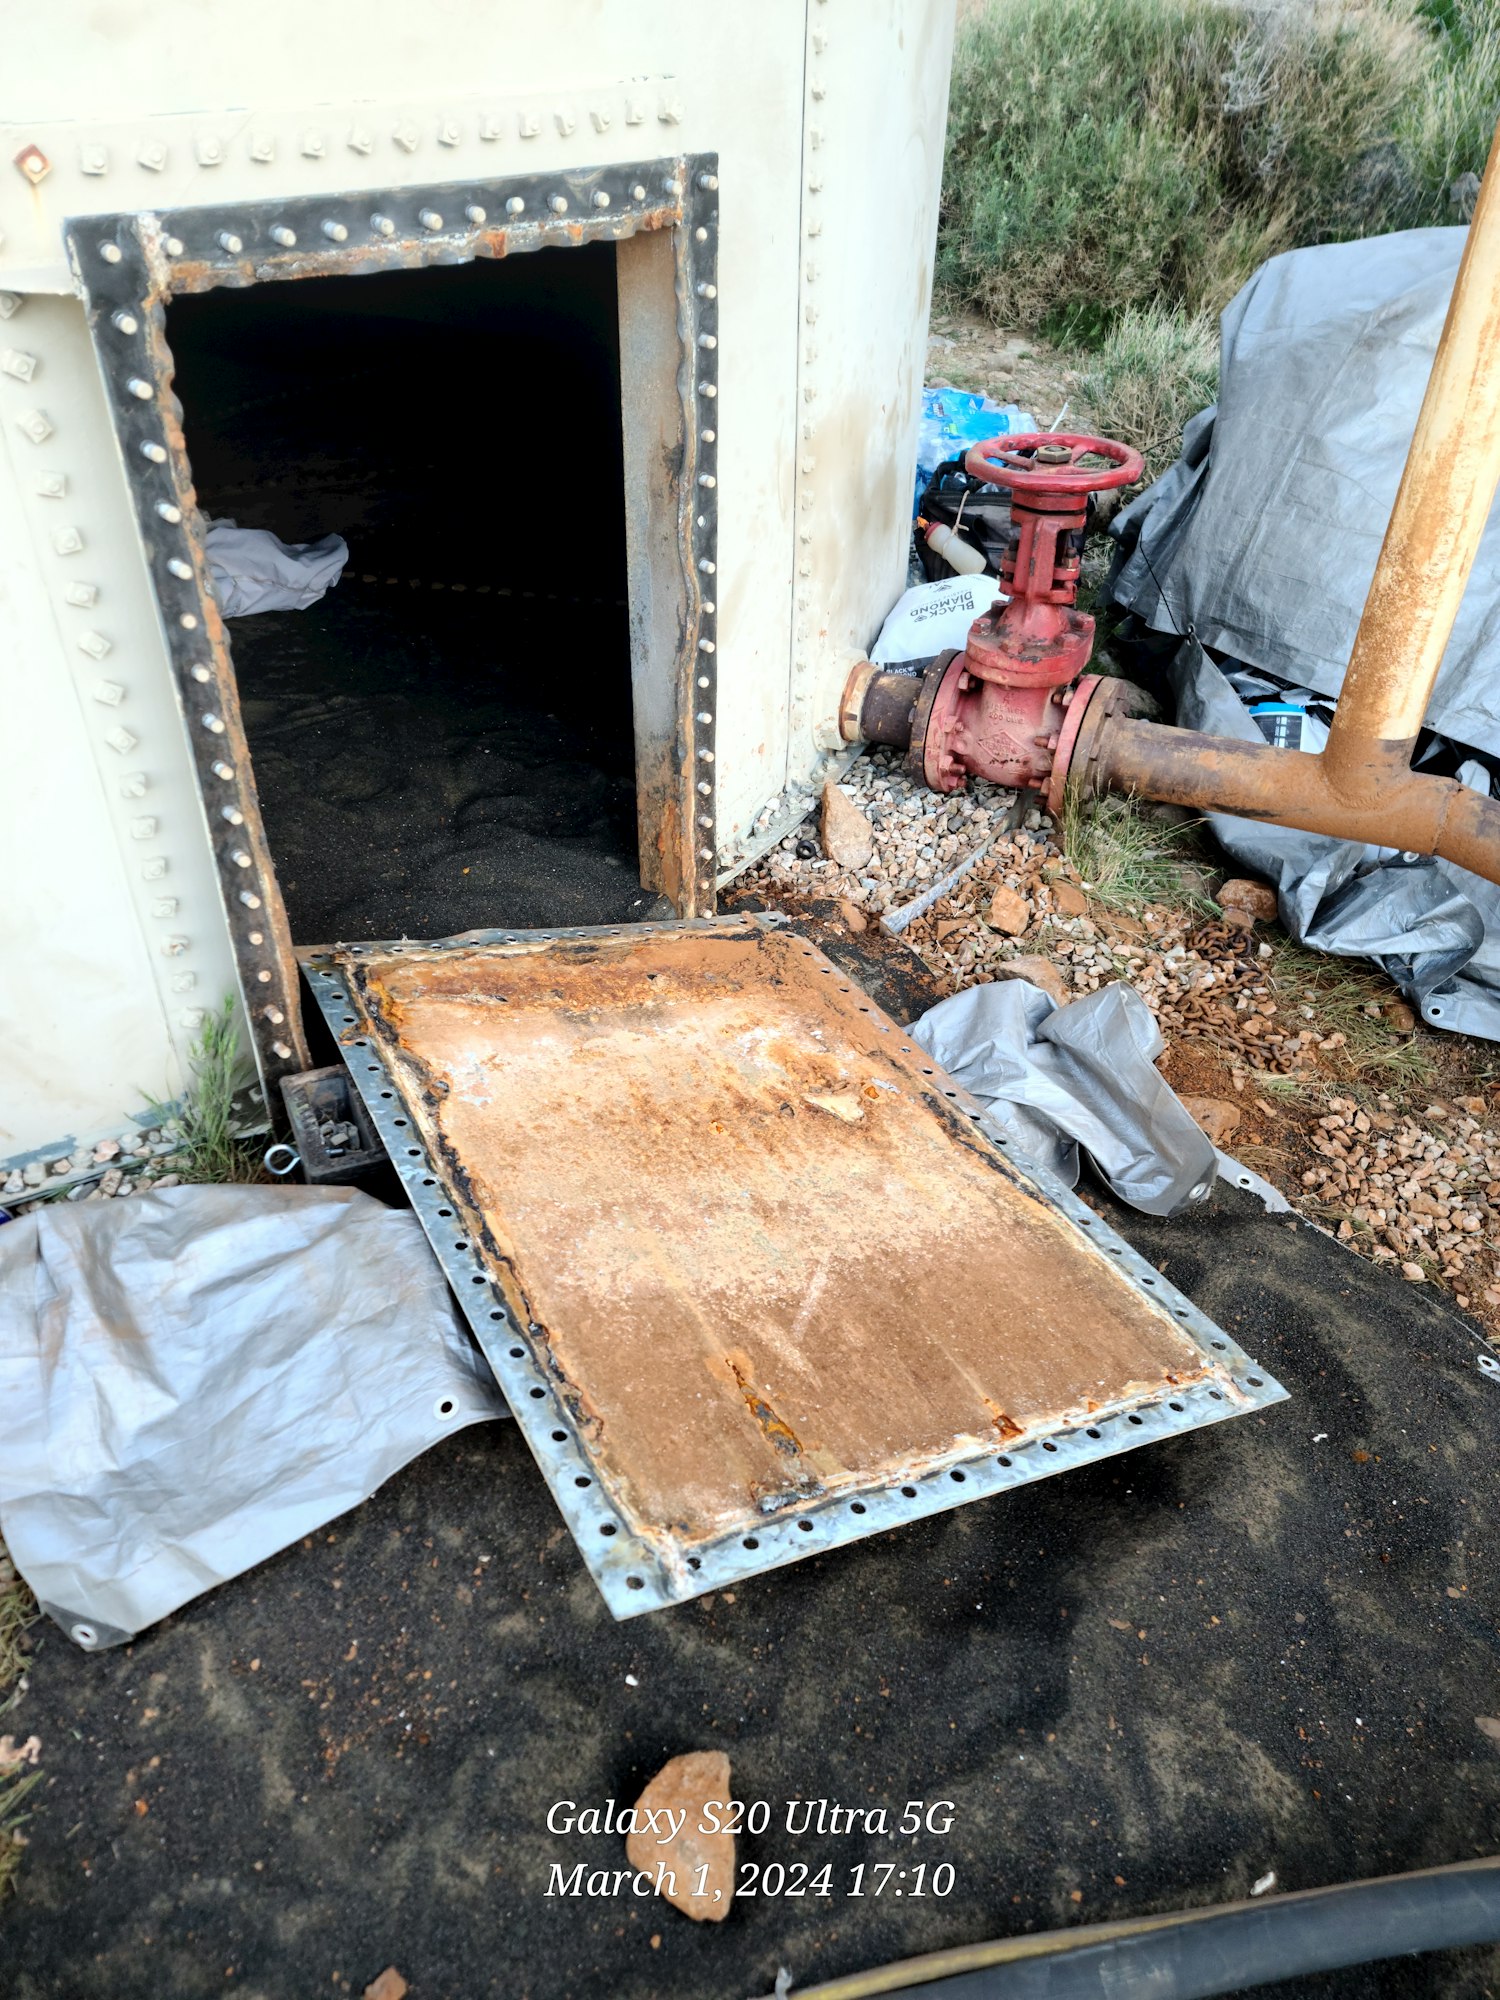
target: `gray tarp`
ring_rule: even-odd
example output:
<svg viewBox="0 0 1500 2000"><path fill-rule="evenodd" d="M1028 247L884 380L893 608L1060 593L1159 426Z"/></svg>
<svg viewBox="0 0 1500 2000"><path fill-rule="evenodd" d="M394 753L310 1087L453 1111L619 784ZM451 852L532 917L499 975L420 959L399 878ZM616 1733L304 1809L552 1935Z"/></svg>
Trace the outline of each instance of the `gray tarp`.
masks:
<svg viewBox="0 0 1500 2000"><path fill-rule="evenodd" d="M185 1186L103 1203L50 1204L0 1229L0 1403L6 1418L0 1462L0 1532L43 1607L81 1645L114 1645L351 1508L437 1439L470 1423L506 1414L502 1397L463 1327L417 1220L351 1188Z"/></svg>
<svg viewBox="0 0 1500 2000"><path fill-rule="evenodd" d="M1466 234L1464 228L1437 228L1297 250L1268 261L1222 315L1220 402L1187 425L1182 459L1118 517L1111 530L1129 553L1113 582L1114 596L1159 631L1192 634L1207 647L1329 696L1339 689L1413 432ZM1500 755L1500 516L1492 513L1443 663L1428 724L1456 742Z"/></svg>
<svg viewBox="0 0 1500 2000"><path fill-rule="evenodd" d="M1216 813L1206 816L1214 835L1232 857L1276 885L1281 920L1291 934L1317 952L1372 959L1384 969L1428 1022L1441 1028L1500 1040L1500 888L1448 862ZM1240 696L1263 692L1244 671L1228 678L1193 640L1184 640L1172 663L1178 722L1182 727L1255 741L1263 741ZM1487 792L1488 773L1478 764L1463 766L1459 777Z"/></svg>
<svg viewBox="0 0 1500 2000"><path fill-rule="evenodd" d="M909 1033L986 1109L986 1120L1028 1157L1072 1187L1078 1179L1080 1147L1120 1198L1148 1214L1171 1215L1210 1193L1219 1161L1213 1146L1154 1066L1165 1046L1153 1015L1132 988L1115 982L1062 1007L1031 983L1017 979L973 986L940 1003L916 1021Z"/></svg>

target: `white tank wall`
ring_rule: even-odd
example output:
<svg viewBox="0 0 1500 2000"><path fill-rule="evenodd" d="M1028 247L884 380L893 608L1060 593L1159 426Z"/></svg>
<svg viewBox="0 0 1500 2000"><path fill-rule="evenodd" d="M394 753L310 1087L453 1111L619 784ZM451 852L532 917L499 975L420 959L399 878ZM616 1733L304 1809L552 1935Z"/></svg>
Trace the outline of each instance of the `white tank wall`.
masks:
<svg viewBox="0 0 1500 2000"><path fill-rule="evenodd" d="M719 153L718 826L726 869L760 848L839 754L834 719L843 677L904 584L906 534L952 35L953 0L763 0L740 10L672 0L520 7L514 0L444 0L417 10L391 0L236 0L211 8L176 0L133 11L67 0L9 23L0 137L0 631L0 849L6 857L0 1012L0 1160L116 1131L143 1095L174 1089L201 1015L234 987L231 955L162 638L60 230L67 215L429 183L705 151ZM51 163L35 186L11 162L32 145Z"/></svg>

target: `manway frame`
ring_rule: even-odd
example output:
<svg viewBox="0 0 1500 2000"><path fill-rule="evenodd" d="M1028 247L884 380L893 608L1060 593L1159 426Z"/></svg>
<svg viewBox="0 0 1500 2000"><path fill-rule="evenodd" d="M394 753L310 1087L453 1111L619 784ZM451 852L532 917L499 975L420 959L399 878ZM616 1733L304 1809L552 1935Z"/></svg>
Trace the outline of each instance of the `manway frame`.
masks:
<svg viewBox="0 0 1500 2000"><path fill-rule="evenodd" d="M913 1072L934 1112L970 1142L976 1126L1000 1153L996 1167L1079 1230L1078 1256L1104 1253L1143 1301L1170 1319L1202 1359L1205 1373L1195 1382L1138 1385L1105 1408L1029 1425L1014 1440L982 1440L923 1463L914 1451L906 1471L747 1519L736 1531L707 1541L684 1540L667 1521L633 1525L566 1393L542 1328L517 1314L484 1218L476 1216L463 1166L424 1139L412 1080L388 1054L389 1024L373 1018L348 971L365 955L573 946L579 942L642 941L694 931L741 939L785 925L775 914L596 930L482 931L432 943L369 944L303 951L303 972L434 1250L611 1612L621 1619L718 1589L772 1568L1019 1485L1282 1401L1287 1392L1054 1176L1016 1156L1000 1133L982 1125L982 1107L939 1071ZM868 1029L892 1036L884 1049L928 1059L857 992L848 1003ZM810 945L802 944L816 970L838 971Z"/></svg>

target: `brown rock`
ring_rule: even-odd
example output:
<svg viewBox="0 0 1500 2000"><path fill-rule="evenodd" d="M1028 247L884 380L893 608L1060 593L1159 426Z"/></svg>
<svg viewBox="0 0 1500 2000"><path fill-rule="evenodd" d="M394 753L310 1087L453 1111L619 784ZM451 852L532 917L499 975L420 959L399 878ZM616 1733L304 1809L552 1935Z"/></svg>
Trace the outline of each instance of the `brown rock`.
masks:
<svg viewBox="0 0 1500 2000"><path fill-rule="evenodd" d="M725 1808L731 1796L731 1777L728 1756L715 1750L682 1754L670 1760L648 1784L636 1803L637 1829L626 1837L626 1854L632 1868L649 1875L667 1901L696 1920L721 1921L730 1914L735 1884L735 1843L732 1833L710 1830L715 1820L704 1811L711 1802ZM655 1828L641 1824L642 1812L672 1813L672 1819L660 1818ZM717 1816L721 1823L728 1815L721 1810Z"/></svg>
<svg viewBox="0 0 1500 2000"><path fill-rule="evenodd" d="M821 836L825 855L840 867L858 869L867 866L874 853L874 835L870 822L855 804L831 781L823 789L821 811Z"/></svg>
<svg viewBox="0 0 1500 2000"><path fill-rule="evenodd" d="M868 927L868 920L864 912L848 898L840 898L837 905L840 916L848 929L855 934L864 933Z"/></svg>
<svg viewBox="0 0 1500 2000"><path fill-rule="evenodd" d="M1414 1011L1404 1000L1392 999L1384 1002L1384 1011L1388 1022L1393 1031L1398 1034L1410 1034L1415 1032L1417 1023Z"/></svg>
<svg viewBox="0 0 1500 2000"><path fill-rule="evenodd" d="M364 1989L363 2000L403 2000L409 1990L407 1982L394 1966L388 1966Z"/></svg>
<svg viewBox="0 0 1500 2000"><path fill-rule="evenodd" d="M1224 1101L1205 1097L1185 1096L1181 1101L1192 1117L1216 1147L1222 1148L1241 1123L1241 1113L1238 1107Z"/></svg>
<svg viewBox="0 0 1500 2000"><path fill-rule="evenodd" d="M1080 886L1061 878L1050 884L1054 908L1059 914L1070 917L1086 915L1089 907L1088 898Z"/></svg>
<svg viewBox="0 0 1500 2000"><path fill-rule="evenodd" d="M1490 1741L1500 1744L1500 1719L1488 1716L1476 1716L1475 1721L1478 1728ZM1450 1589L1449 1595L1457 1596L1459 1593Z"/></svg>
<svg viewBox="0 0 1500 2000"><path fill-rule="evenodd" d="M1019 936L1025 931L1030 920L1030 909L1025 899L1017 892L1002 885L994 890L987 914L987 923L1008 935Z"/></svg>
<svg viewBox="0 0 1500 2000"><path fill-rule="evenodd" d="M1234 878L1224 883L1218 891L1217 901L1225 911L1238 910L1250 916L1253 921L1272 921L1278 916L1277 894L1268 884L1248 878Z"/></svg>
<svg viewBox="0 0 1500 2000"><path fill-rule="evenodd" d="M1019 955L994 962L992 969L995 979L1022 979L1041 989L1059 1006L1067 1004L1074 996L1063 974L1053 962L1040 956Z"/></svg>

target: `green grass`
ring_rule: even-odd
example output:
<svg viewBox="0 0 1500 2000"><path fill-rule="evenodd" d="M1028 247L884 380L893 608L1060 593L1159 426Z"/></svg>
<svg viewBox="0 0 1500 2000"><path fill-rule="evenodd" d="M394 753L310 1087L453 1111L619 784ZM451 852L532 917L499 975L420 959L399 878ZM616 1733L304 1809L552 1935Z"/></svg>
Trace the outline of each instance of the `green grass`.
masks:
<svg viewBox="0 0 1500 2000"><path fill-rule="evenodd" d="M1384 1011L1374 1017L1365 1010L1373 1004L1382 1006L1398 997L1388 977L1357 962L1315 953L1287 938L1278 939L1267 970L1269 983L1282 1010L1306 1005L1314 1011L1306 1024L1323 1037L1338 1031L1345 1037L1342 1053L1350 1069L1371 1081L1408 1090L1433 1085L1439 1073L1438 1037L1419 1025L1412 1035L1398 1035Z"/></svg>
<svg viewBox="0 0 1500 2000"><path fill-rule="evenodd" d="M1208 314L1190 315L1177 305L1128 306L1103 338L1098 354L1079 386L1103 435L1132 441L1145 457L1147 478L1157 477L1179 454L1183 424L1217 398L1219 355L1217 328Z"/></svg>
<svg viewBox="0 0 1500 2000"><path fill-rule="evenodd" d="M233 1099L244 1069L236 1023L237 1007L233 996L227 996L218 1012L209 1016L189 1056L189 1081L176 1108L153 1104L152 1111L175 1148L174 1167L184 1181L209 1183L248 1182L262 1178L257 1144L237 1136Z"/></svg>
<svg viewBox="0 0 1500 2000"><path fill-rule="evenodd" d="M1111 796L1084 802L1075 786L1066 790L1058 830L1061 845L1092 898L1108 907L1136 909L1147 906L1211 908L1187 874L1196 856L1199 822L1174 823L1156 816L1133 800Z"/></svg>
<svg viewBox="0 0 1500 2000"><path fill-rule="evenodd" d="M961 28L954 64L938 266L939 285L1005 324L1034 326L1076 344L1100 344L1124 312L1184 304L1189 314L1216 313L1267 255L1296 245L1457 218L1448 191L1458 176L1481 171L1500 106L1500 20L1492 0L1336 0L1274 7L1233 0L993 0Z"/></svg>

